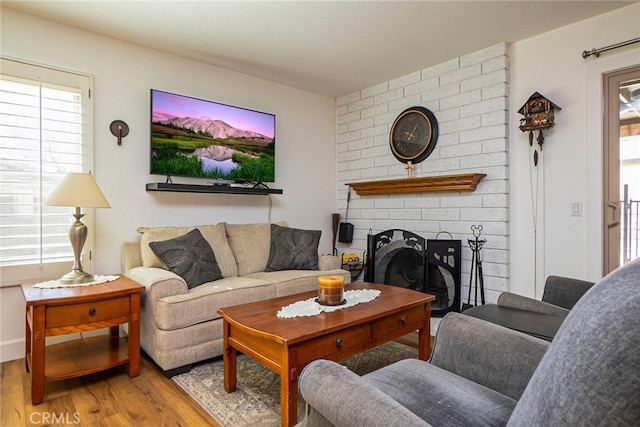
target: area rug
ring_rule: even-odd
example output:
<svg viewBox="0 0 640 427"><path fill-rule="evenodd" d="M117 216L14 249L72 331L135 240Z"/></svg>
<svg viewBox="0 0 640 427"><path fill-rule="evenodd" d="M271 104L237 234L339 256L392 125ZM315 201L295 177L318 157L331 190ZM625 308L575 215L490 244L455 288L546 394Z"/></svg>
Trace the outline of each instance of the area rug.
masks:
<svg viewBox="0 0 640 427"><path fill-rule="evenodd" d="M237 360L237 389L232 393L226 393L223 384L223 363L221 357L195 365L190 372L174 376L173 380L195 400L219 423L224 427L249 426L263 426L268 427L280 425L280 376L244 355L238 355ZM392 341L364 352L345 359L339 362L357 374L362 375L402 359L417 358L417 349L403 344ZM299 396L298 403L298 421L304 418L304 402Z"/></svg>

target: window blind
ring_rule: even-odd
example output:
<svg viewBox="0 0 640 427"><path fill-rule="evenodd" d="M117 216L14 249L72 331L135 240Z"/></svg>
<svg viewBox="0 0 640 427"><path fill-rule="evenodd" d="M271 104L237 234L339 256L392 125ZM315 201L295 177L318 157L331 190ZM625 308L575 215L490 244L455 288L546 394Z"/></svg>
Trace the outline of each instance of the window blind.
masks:
<svg viewBox="0 0 640 427"><path fill-rule="evenodd" d="M32 78L6 74L4 66L0 78L0 266L31 265L73 260L73 252L69 242L68 231L71 219L70 208L43 206L45 200L67 173L86 171L86 145L84 135L84 124L82 84L70 85L57 83L78 80L58 77L62 71L43 68Z"/></svg>

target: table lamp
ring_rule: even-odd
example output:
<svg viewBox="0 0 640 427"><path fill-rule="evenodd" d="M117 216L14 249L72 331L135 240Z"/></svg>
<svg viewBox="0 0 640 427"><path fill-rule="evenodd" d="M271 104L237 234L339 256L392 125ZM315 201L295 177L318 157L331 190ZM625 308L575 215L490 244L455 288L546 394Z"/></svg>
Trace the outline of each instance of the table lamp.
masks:
<svg viewBox="0 0 640 427"><path fill-rule="evenodd" d="M87 235L87 227L80 219L85 215L81 213L81 207L92 208L110 208L109 204L90 173L69 173L55 189L45 202L45 205L52 206L66 206L75 208L75 221L70 227L68 235L74 252L74 264L72 270L60 279L60 284L78 284L87 283L93 281L94 277L90 274L83 271L80 258Z"/></svg>

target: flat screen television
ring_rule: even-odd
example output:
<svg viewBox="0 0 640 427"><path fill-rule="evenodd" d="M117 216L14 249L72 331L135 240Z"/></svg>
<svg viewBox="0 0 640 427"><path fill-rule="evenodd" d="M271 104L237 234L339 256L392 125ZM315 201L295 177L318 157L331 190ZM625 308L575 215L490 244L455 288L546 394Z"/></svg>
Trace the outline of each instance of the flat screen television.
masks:
<svg viewBox="0 0 640 427"><path fill-rule="evenodd" d="M157 90L151 88L151 150L150 173L168 176L179 176L218 179L236 182L275 183L275 115Z"/></svg>

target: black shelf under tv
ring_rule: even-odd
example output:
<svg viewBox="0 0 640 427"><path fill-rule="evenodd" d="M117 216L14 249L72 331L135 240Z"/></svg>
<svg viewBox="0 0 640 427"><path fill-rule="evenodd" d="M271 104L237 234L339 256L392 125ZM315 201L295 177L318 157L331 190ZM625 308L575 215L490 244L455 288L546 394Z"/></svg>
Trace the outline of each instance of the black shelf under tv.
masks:
<svg viewBox="0 0 640 427"><path fill-rule="evenodd" d="M208 185L186 184L180 184L155 182L146 184L146 191L178 192L199 193L212 193L235 194L268 195L266 194L282 194L284 190L280 189L266 188L262 186L257 187L226 185Z"/></svg>

